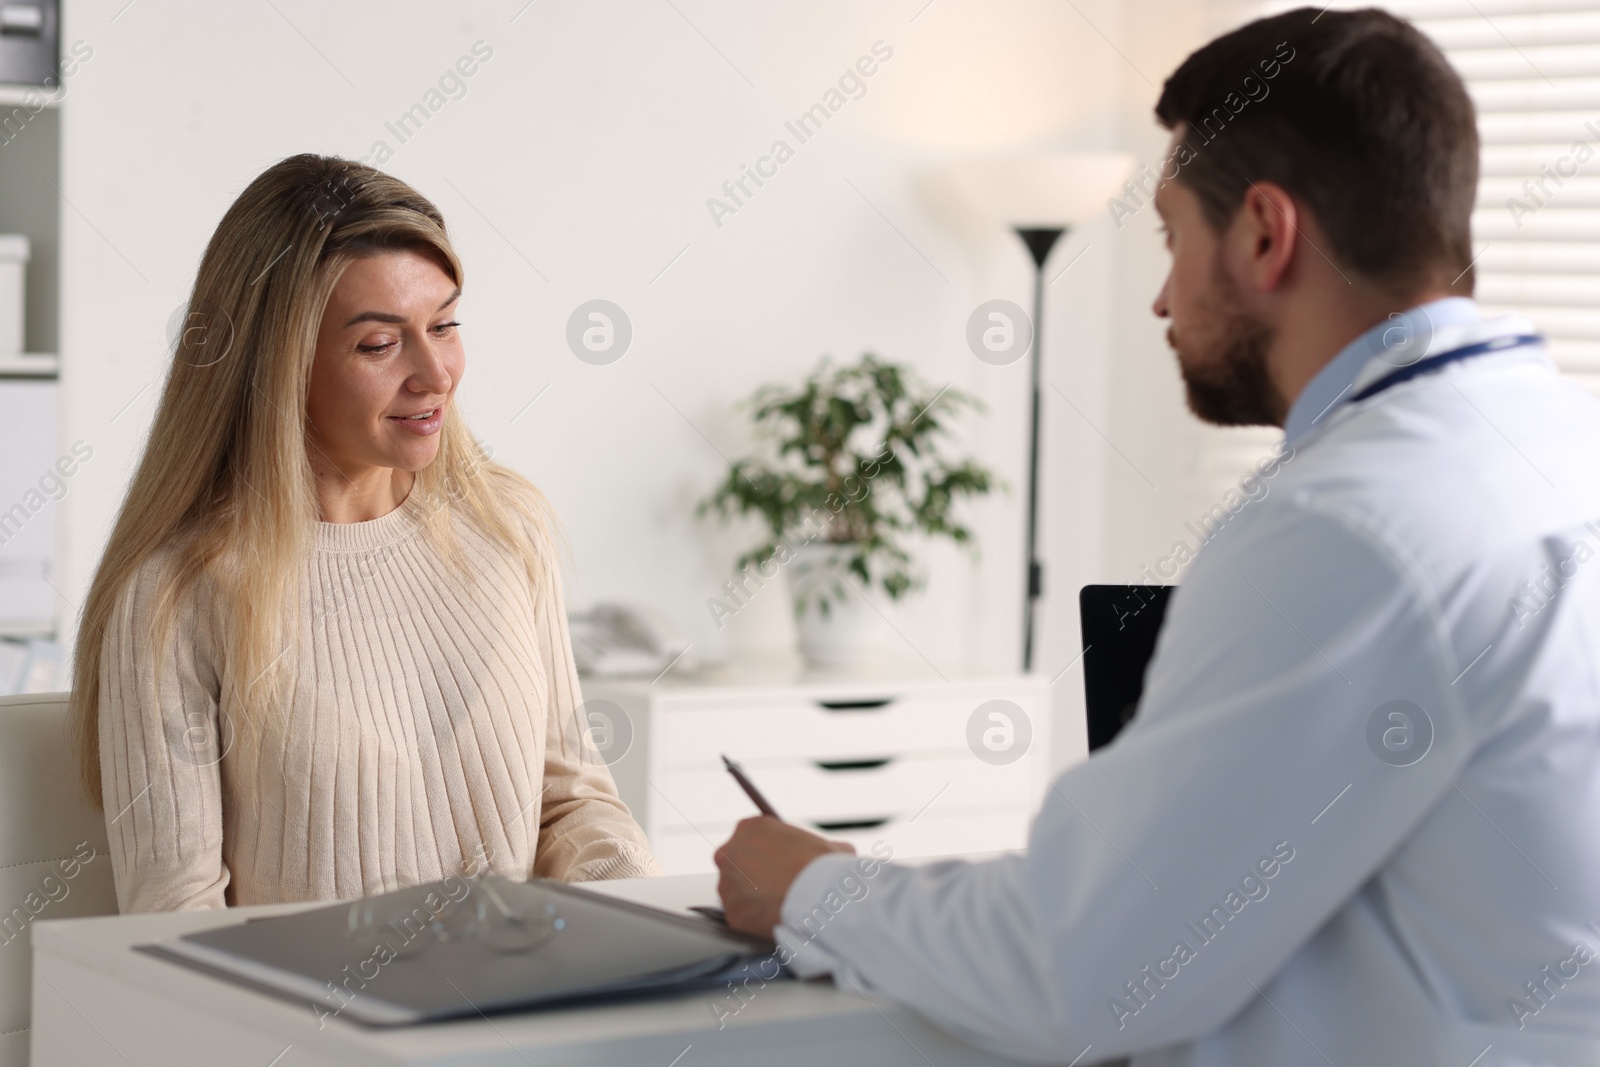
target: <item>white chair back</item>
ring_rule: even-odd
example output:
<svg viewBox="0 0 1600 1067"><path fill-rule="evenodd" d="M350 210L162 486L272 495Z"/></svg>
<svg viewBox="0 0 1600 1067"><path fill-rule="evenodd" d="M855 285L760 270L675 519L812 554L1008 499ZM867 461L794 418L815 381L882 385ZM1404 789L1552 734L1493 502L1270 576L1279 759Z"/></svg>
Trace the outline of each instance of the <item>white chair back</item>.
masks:
<svg viewBox="0 0 1600 1067"><path fill-rule="evenodd" d="M80 777L67 734L67 693L0 697L0 1067L28 1067L31 1008L31 926L35 920L116 913L117 908L104 815L87 805L79 785Z"/></svg>

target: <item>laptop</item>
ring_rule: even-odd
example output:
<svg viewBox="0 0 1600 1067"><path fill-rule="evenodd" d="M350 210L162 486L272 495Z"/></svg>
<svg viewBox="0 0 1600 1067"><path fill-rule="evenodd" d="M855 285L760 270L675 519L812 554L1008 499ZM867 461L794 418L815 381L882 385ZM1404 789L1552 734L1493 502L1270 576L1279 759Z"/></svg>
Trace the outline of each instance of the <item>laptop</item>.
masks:
<svg viewBox="0 0 1600 1067"><path fill-rule="evenodd" d="M1145 671L1153 654L1173 586L1147 585L1086 585L1081 589L1079 598L1089 750L1093 751L1108 744L1134 716L1142 693Z"/></svg>

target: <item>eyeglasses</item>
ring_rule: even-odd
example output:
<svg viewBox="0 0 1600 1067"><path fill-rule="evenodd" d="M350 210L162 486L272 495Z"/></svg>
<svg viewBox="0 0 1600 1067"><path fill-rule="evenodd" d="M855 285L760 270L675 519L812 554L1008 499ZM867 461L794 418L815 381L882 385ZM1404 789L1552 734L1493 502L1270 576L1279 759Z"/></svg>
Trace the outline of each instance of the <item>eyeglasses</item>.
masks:
<svg viewBox="0 0 1600 1067"><path fill-rule="evenodd" d="M510 955L531 952L551 941L566 925L551 894L535 885L492 876L479 879L458 879L412 887L356 901L349 908L346 936L366 951L377 951L381 944L398 958L414 958L439 942L476 942L492 952ZM448 892L443 886L453 881L455 887Z"/></svg>

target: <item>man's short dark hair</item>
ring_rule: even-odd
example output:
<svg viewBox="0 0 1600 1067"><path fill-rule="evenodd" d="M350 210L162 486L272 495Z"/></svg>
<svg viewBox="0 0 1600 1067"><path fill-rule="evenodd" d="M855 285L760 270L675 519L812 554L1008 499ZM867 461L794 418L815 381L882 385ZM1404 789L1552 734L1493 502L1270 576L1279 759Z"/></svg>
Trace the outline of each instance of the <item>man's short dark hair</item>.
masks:
<svg viewBox="0 0 1600 1067"><path fill-rule="evenodd" d="M1327 254L1342 267L1387 290L1404 293L1433 282L1466 293L1472 292L1470 223L1476 192L1479 150L1474 107L1461 80L1434 44L1409 23L1377 9L1340 12L1302 8L1249 24L1215 40L1189 56L1165 84L1155 114L1167 129L1186 126L1185 143L1175 154L1176 178L1199 197L1206 219L1220 232L1233 219L1251 182L1270 180L1307 205L1327 236Z"/></svg>

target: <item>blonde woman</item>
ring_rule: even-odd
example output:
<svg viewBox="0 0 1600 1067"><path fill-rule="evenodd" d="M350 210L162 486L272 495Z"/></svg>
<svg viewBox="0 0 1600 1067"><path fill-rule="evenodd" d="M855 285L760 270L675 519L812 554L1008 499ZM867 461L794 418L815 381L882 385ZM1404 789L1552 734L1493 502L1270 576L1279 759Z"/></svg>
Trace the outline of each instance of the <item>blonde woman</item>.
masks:
<svg viewBox="0 0 1600 1067"><path fill-rule="evenodd" d="M402 181L355 162L301 154L266 170L232 204L207 247L149 440L89 593L75 655L74 722L86 787L106 813L117 892L123 912L357 897L464 872L586 880L656 874L646 841L577 720L579 698L546 506L531 483L483 456L452 402L466 359L454 314L464 275L437 208Z"/></svg>

